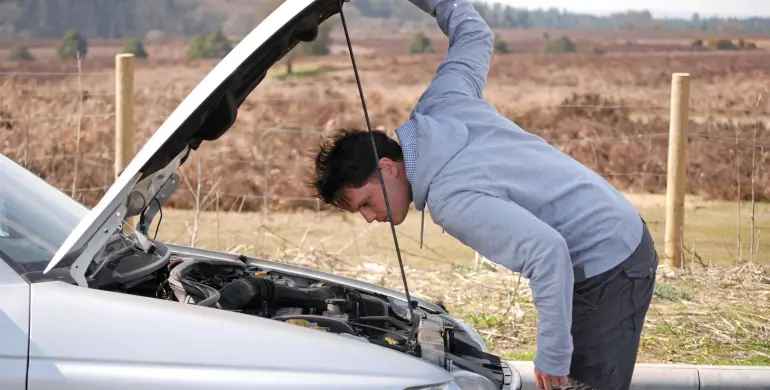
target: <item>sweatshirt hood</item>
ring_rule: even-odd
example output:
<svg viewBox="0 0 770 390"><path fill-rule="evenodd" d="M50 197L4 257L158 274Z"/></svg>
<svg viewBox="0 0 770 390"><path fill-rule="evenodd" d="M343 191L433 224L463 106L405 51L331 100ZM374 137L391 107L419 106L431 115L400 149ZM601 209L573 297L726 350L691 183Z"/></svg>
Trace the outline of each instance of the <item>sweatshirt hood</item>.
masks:
<svg viewBox="0 0 770 390"><path fill-rule="evenodd" d="M468 139L468 129L463 123L450 117L435 118L424 114L414 113L413 118L416 123L416 154L413 178L411 183L413 199L416 209L424 212L430 185L448 162L465 147Z"/></svg>
<svg viewBox="0 0 770 390"><path fill-rule="evenodd" d="M468 129L463 123L450 117L436 118L413 111L411 119L416 123L415 135L416 139L414 169L411 183L413 201L417 210L421 212L420 247L423 248L424 236L424 227L425 211L430 185L448 162L460 151L465 147L468 139Z"/></svg>

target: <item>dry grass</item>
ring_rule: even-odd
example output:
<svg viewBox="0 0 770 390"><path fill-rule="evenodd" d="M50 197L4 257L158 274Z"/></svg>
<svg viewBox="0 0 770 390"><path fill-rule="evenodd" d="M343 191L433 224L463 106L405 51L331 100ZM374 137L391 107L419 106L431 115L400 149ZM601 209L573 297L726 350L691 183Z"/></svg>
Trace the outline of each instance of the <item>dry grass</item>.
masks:
<svg viewBox="0 0 770 390"><path fill-rule="evenodd" d="M721 199L736 199L739 180L742 197L750 197L752 150L756 150L755 197L765 200L770 194L770 174L766 169L768 155L762 152L770 143L767 119L768 52L759 51L731 53L673 53L546 56L519 53L494 57L486 95L502 113L527 129L560 146L564 151L603 174L617 186L631 192L661 192L665 187L670 73L680 71L692 72L692 123L688 162L688 191ZM269 193L271 209L304 207L309 204L275 197L305 197L309 194L302 181L308 171L310 153L321 133L341 126L365 127L355 82L346 54L297 64L298 76L285 79L281 66L243 103L235 127L216 143L201 146L206 160L219 162L217 168L204 171L203 188L220 188L225 206L255 211L262 207L262 199L241 197ZM70 188L75 161L71 156L77 148L87 155L80 161L78 187L89 190L78 194L83 202L94 205L112 179L114 85L112 56L98 56L84 61L84 72L102 72L84 76L82 141L76 145L77 110L80 103L76 76L0 77L0 125L8 130L0 133L4 153L24 163L60 188ZM179 59L179 44L149 44L152 60L137 62L136 87L135 149L139 147L216 62ZM374 128L392 129L404 121L442 58L441 54L425 56L395 56L359 55L358 61ZM74 72L74 63L49 61L26 65L0 65L0 70ZM177 197L174 207L191 207L192 197ZM182 171L193 181L195 164L187 164ZM292 129L295 133L263 133L266 128Z"/></svg>

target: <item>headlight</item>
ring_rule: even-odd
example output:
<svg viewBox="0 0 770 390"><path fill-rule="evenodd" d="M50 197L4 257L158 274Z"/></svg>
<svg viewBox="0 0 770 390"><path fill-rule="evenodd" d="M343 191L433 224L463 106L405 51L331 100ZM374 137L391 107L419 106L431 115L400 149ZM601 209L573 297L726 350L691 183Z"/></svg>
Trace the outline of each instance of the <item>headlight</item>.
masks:
<svg viewBox="0 0 770 390"><path fill-rule="evenodd" d="M452 374L455 378L455 380L446 383L431 385L424 387L412 387L404 390L497 390L496 386L488 379L478 374L463 370L452 372Z"/></svg>
<svg viewBox="0 0 770 390"><path fill-rule="evenodd" d="M460 386L454 381L449 382L424 386L415 387L411 387L404 390L465 390L465 388L458 387ZM478 390L483 390L483 388L479 388Z"/></svg>
<svg viewBox="0 0 770 390"><path fill-rule="evenodd" d="M455 378L454 382L455 382L459 390L498 390L494 383L485 377L481 375L469 371L462 370L451 373Z"/></svg>
<svg viewBox="0 0 770 390"><path fill-rule="evenodd" d="M462 328L462 329L468 333L472 340L479 344L481 350L486 353L489 353L489 350L487 344L477 331L468 325L458 319L453 317L453 320L457 322Z"/></svg>

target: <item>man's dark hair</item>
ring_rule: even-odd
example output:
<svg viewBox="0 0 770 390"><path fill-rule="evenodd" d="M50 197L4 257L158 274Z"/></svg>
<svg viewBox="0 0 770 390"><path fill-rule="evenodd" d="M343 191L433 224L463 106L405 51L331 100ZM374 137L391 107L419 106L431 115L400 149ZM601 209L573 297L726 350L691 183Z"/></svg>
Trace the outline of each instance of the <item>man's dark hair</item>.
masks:
<svg viewBox="0 0 770 390"><path fill-rule="evenodd" d="M342 129L336 131L333 135L321 141L319 150L315 158L315 174L312 180L312 187L315 196L327 204L343 209L345 188L359 188L373 177L377 177L376 164L369 133L365 130L349 129ZM399 144L385 133L378 130L373 130L372 135L379 158L387 158L399 162L403 160L402 150Z"/></svg>

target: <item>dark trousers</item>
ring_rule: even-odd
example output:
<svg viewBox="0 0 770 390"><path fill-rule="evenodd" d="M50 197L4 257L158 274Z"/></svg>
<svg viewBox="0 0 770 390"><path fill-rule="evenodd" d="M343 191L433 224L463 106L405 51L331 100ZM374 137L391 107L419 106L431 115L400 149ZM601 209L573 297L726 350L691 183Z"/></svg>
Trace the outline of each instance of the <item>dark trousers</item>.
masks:
<svg viewBox="0 0 770 390"><path fill-rule="evenodd" d="M646 224L644 224L644 233L641 243L633 254L621 264L610 270L601 274L581 281L577 271L573 295L573 311L572 332L574 348L570 377L574 385L570 389L585 389L604 390L629 389L636 361L642 328L652 298L658 262L658 256Z"/></svg>

